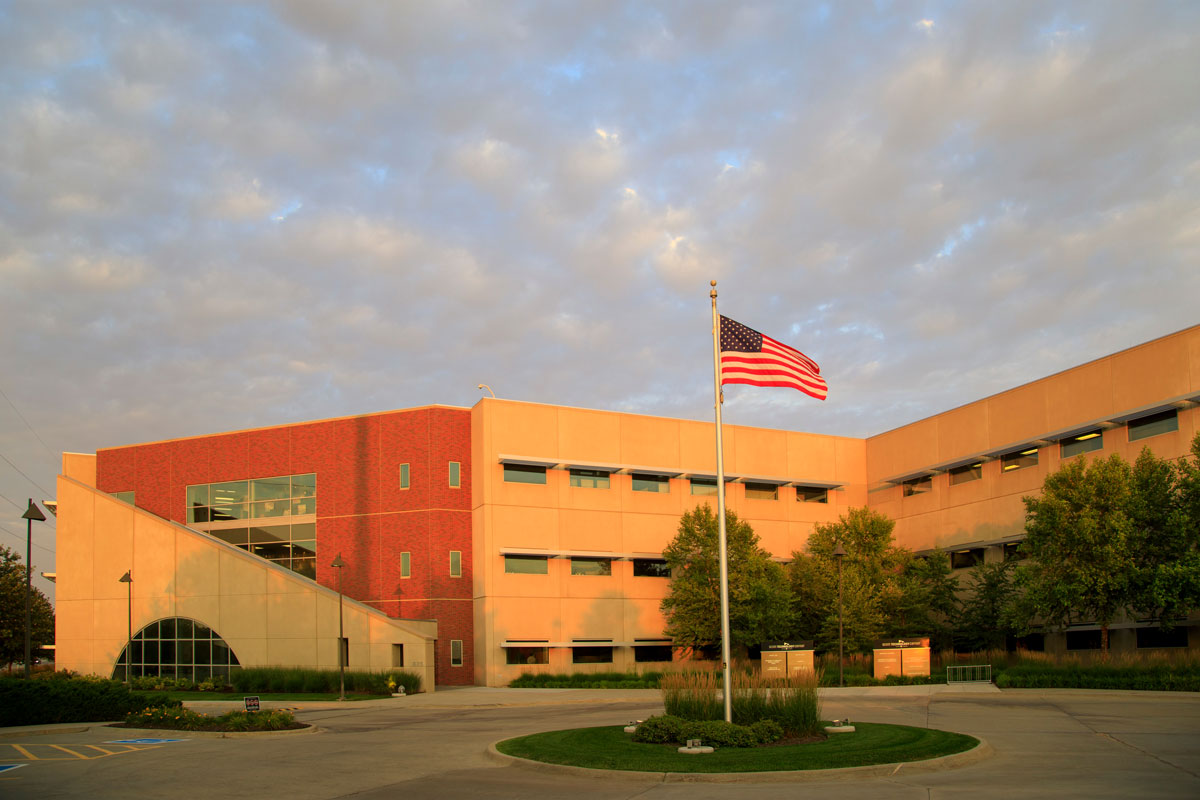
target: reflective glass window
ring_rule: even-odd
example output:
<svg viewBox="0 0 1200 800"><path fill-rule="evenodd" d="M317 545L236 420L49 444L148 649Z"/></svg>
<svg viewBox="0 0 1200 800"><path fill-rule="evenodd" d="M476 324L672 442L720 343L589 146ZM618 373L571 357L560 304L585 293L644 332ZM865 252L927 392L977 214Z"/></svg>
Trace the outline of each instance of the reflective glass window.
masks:
<svg viewBox="0 0 1200 800"><path fill-rule="evenodd" d="M798 502L828 503L828 489L823 487L803 486L799 485L795 487L796 491L796 498Z"/></svg>
<svg viewBox="0 0 1200 800"><path fill-rule="evenodd" d="M642 492L666 493L670 492L669 479L667 476L634 473L632 476L632 490Z"/></svg>
<svg viewBox="0 0 1200 800"><path fill-rule="evenodd" d="M1007 454L1001 457L1001 473L1008 472L1035 466L1038 464L1038 449L1035 447L1016 452Z"/></svg>
<svg viewBox="0 0 1200 800"><path fill-rule="evenodd" d="M461 463L456 461L450 461L448 469L449 483L449 487L454 488L460 488L461 482Z"/></svg>
<svg viewBox="0 0 1200 800"><path fill-rule="evenodd" d="M462 640L451 640L451 649L450 666L463 666L463 644Z"/></svg>
<svg viewBox="0 0 1200 800"><path fill-rule="evenodd" d="M910 480L902 481L902 486L903 496L911 496L928 492L932 490L932 480L931 476L921 476Z"/></svg>
<svg viewBox="0 0 1200 800"><path fill-rule="evenodd" d="M400 489L406 490L410 488L410 465L407 463L403 463L399 465L399 485Z"/></svg>
<svg viewBox="0 0 1200 800"><path fill-rule="evenodd" d="M411 578L411 552L402 552L400 555L400 564L401 578Z"/></svg>
<svg viewBox="0 0 1200 800"><path fill-rule="evenodd" d="M504 560L506 574L548 574L548 558L544 556L505 555Z"/></svg>
<svg viewBox="0 0 1200 800"><path fill-rule="evenodd" d="M1060 457L1066 458L1081 454L1103 449L1103 432L1097 429L1064 439L1060 443Z"/></svg>
<svg viewBox="0 0 1200 800"><path fill-rule="evenodd" d="M1128 441L1135 441L1178 430L1178 421L1176 409L1170 410L1129 421L1128 426Z"/></svg>
<svg viewBox="0 0 1200 800"><path fill-rule="evenodd" d="M778 487L776 484L753 482L745 482L745 493L747 499L775 500L778 496Z"/></svg>
<svg viewBox="0 0 1200 800"><path fill-rule="evenodd" d="M611 576L611 570L612 560L607 558L571 558L571 574L583 576Z"/></svg>
<svg viewBox="0 0 1200 800"><path fill-rule="evenodd" d="M982 479L983 462L977 462L972 464L964 465L952 468L948 472L948 476L949 485L953 486Z"/></svg>
<svg viewBox="0 0 1200 800"><path fill-rule="evenodd" d="M691 495L714 496L718 494L718 488L716 479L700 478L692 478L689 480L690 488Z"/></svg>
<svg viewBox="0 0 1200 800"><path fill-rule="evenodd" d="M506 664L511 665L523 665L548 664L548 646L523 646L506 648Z"/></svg>
<svg viewBox="0 0 1200 800"><path fill-rule="evenodd" d="M577 664L596 663L612 663L613 659L613 646L577 646L572 648L572 661Z"/></svg>
<svg viewBox="0 0 1200 800"><path fill-rule="evenodd" d="M610 485L609 472L581 469L570 469L570 486L581 488L598 488L607 489Z"/></svg>
<svg viewBox="0 0 1200 800"><path fill-rule="evenodd" d="M504 464L503 476L504 482L510 482L546 485L546 467L542 466L515 464Z"/></svg>
<svg viewBox="0 0 1200 800"><path fill-rule="evenodd" d="M231 669L240 666L237 657L224 641L206 626L189 618L168 618L156 621L138 631L133 640L127 643L118 658L112 674L113 679L121 680L125 679L126 661L131 677L150 676L185 679L194 682L201 682L215 675L225 682Z"/></svg>
<svg viewBox="0 0 1200 800"><path fill-rule="evenodd" d="M462 577L462 556L461 551L450 551L449 555L450 565L450 577Z"/></svg>
<svg viewBox="0 0 1200 800"><path fill-rule="evenodd" d="M633 575L636 577L648 577L671 578L671 572L666 560L660 559L633 559Z"/></svg>

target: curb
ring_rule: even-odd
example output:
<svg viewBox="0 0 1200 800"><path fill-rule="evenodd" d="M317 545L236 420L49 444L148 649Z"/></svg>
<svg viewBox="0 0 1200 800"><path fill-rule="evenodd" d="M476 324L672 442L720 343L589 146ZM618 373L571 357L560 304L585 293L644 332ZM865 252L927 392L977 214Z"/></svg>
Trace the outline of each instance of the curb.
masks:
<svg viewBox="0 0 1200 800"><path fill-rule="evenodd" d="M173 735L182 738L186 737L213 738L219 739L276 736L310 735L322 732L321 728L307 723L305 728L286 730L264 731L193 731L153 728L128 728L111 725L100 726L119 731L128 731L134 734L151 734L155 736Z"/></svg>
<svg viewBox="0 0 1200 800"><path fill-rule="evenodd" d="M662 783L811 783L837 781L850 781L945 771L974 765L995 755L993 748L982 738L976 737L980 741L977 746L964 752L926 760L834 769L794 770L762 772L712 773L685 773L595 769L546 763L502 754L496 748L496 742L488 746L487 755L491 761L533 771L582 777L650 781Z"/></svg>

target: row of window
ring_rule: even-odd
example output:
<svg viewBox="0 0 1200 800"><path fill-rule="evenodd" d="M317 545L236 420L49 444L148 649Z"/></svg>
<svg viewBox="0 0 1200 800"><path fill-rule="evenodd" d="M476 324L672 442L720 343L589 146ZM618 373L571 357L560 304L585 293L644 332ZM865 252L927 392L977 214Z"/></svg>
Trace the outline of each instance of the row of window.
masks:
<svg viewBox="0 0 1200 800"><path fill-rule="evenodd" d="M449 576L456 578L462 577L462 555L461 551L453 550L449 552ZM411 552L406 551L400 553L401 578L410 578L412 565Z"/></svg>
<svg viewBox="0 0 1200 800"><path fill-rule="evenodd" d="M545 485L547 481L547 466L512 464L506 463L504 467L504 482ZM611 485L611 473L607 471L571 468L569 472L569 486L577 488L609 489ZM670 480L668 476L643 473L631 473L632 491L655 493L670 493ZM776 484L746 481L744 485L747 499L778 500L780 486ZM796 486L796 500L800 502L828 503L828 488L809 486ZM716 478L690 478L688 481L691 495L712 496L718 494Z"/></svg>
<svg viewBox="0 0 1200 800"><path fill-rule="evenodd" d="M505 574L548 574L549 556L527 555L504 555ZM588 576L611 576L613 558L579 557L570 557L571 575ZM647 577L670 578L671 572L664 559L632 559L634 577Z"/></svg>
<svg viewBox="0 0 1200 800"><path fill-rule="evenodd" d="M506 648L506 664L511 665L532 665L549 663L549 646L530 645ZM612 663L614 647L610 645L588 645L571 647L573 664ZM639 663L662 662L669 662L673 660L673 649L671 645L634 646L635 661Z"/></svg>
<svg viewBox="0 0 1200 800"><path fill-rule="evenodd" d="M309 473L257 479L192 485L186 487L187 520L188 524L290 516L314 515L316 506L316 474Z"/></svg>
<svg viewBox="0 0 1200 800"><path fill-rule="evenodd" d="M1135 441L1178 430L1178 421L1176 409L1166 411L1131 421L1127 425L1129 441ZM1064 439L1059 442L1060 457L1064 459L1102 449L1104 430L1097 428ZM1000 472L1005 473L1036 466L1038 462L1039 449L1035 446L1000 456ZM982 479L983 461L955 467L947 471L949 484L953 486ZM911 496L932 491L932 476L926 475L903 481L901 485L904 496Z"/></svg>
<svg viewBox="0 0 1200 800"><path fill-rule="evenodd" d="M1136 628L1136 647L1140 649L1171 648L1187 648L1189 644L1188 627L1181 625L1166 631L1156 627ZM1066 647L1067 651L1080 650L1099 650L1101 646L1101 631L1098 629L1082 631L1066 631Z"/></svg>
<svg viewBox="0 0 1200 800"><path fill-rule="evenodd" d="M449 488L461 488L461 462L455 461L449 461L447 471L447 484ZM403 463L399 465L399 489L406 490L411 488L411 468L409 463Z"/></svg>

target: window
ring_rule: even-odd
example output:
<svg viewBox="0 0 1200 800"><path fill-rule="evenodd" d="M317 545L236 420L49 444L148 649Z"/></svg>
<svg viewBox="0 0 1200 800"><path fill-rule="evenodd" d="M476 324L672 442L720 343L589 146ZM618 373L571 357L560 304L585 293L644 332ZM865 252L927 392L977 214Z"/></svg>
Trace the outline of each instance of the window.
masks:
<svg viewBox="0 0 1200 800"><path fill-rule="evenodd" d="M505 463L504 468L504 481L509 482L545 485L546 481L546 466L541 466Z"/></svg>
<svg viewBox="0 0 1200 800"><path fill-rule="evenodd" d="M506 574L548 574L548 557L540 556L506 555L504 559Z"/></svg>
<svg viewBox="0 0 1200 800"><path fill-rule="evenodd" d="M691 478L689 481L691 495L698 495L709 496L718 494L718 488L716 479L702 478Z"/></svg>
<svg viewBox="0 0 1200 800"><path fill-rule="evenodd" d="M315 511L315 474L307 474L186 486L187 520L188 524L222 522L234 520L313 515Z"/></svg>
<svg viewBox="0 0 1200 800"><path fill-rule="evenodd" d="M635 473L632 476L632 491L644 492L669 493L670 489L669 482L669 478L665 476Z"/></svg>
<svg viewBox="0 0 1200 800"><path fill-rule="evenodd" d="M578 646L572 647L572 662L577 664L600 663L612 663L613 659L613 648L610 644L609 646Z"/></svg>
<svg viewBox="0 0 1200 800"><path fill-rule="evenodd" d="M410 465L407 463L403 463L399 465L399 489L406 490L410 488Z"/></svg>
<svg viewBox="0 0 1200 800"><path fill-rule="evenodd" d="M411 578L411 552L402 552L400 555L400 566L401 578Z"/></svg>
<svg viewBox="0 0 1200 800"><path fill-rule="evenodd" d="M112 496L122 501L132 505L135 504L135 491L124 491L122 492L116 492L112 493Z"/></svg>
<svg viewBox="0 0 1200 800"><path fill-rule="evenodd" d="M187 679L196 682L216 677L218 684L227 682L231 670L239 667L238 659L230 647L217 633L201 622L188 618L177 617L158 620L136 632L120 654L113 671L113 679L124 681L127 661L131 677L156 676Z"/></svg>
<svg viewBox="0 0 1200 800"><path fill-rule="evenodd" d="M949 485L954 486L982 479L982 473L983 461L973 463L952 468L948 471L949 479Z"/></svg>
<svg viewBox="0 0 1200 800"><path fill-rule="evenodd" d="M1068 651L1077 650L1099 650L1101 647L1101 631L1097 629L1095 630L1073 631L1066 631L1066 648Z"/></svg>
<svg viewBox="0 0 1200 800"><path fill-rule="evenodd" d="M450 576L457 578L462 576L462 555L461 551L452 551L449 552L449 564Z"/></svg>
<svg viewBox="0 0 1200 800"><path fill-rule="evenodd" d="M901 484L903 496L911 496L926 493L932 491L932 477L927 475L903 481Z"/></svg>
<svg viewBox="0 0 1200 800"><path fill-rule="evenodd" d="M635 644L634 649L635 662L639 663L656 662L669 662L673 660L673 647L670 645L639 645Z"/></svg>
<svg viewBox="0 0 1200 800"><path fill-rule="evenodd" d="M1038 450L1035 446L1018 452L1011 453L1001 456L1001 472L1004 473L1035 466L1038 464Z"/></svg>
<svg viewBox="0 0 1200 800"><path fill-rule="evenodd" d="M647 577L670 578L671 572L666 560L660 559L633 559L633 575L636 577Z"/></svg>
<svg viewBox="0 0 1200 800"><path fill-rule="evenodd" d="M463 640L450 640L450 666L455 667L462 667L464 662L463 653Z"/></svg>
<svg viewBox="0 0 1200 800"><path fill-rule="evenodd" d="M824 504L828 503L828 489L823 487L803 486L796 486L796 498L798 502L820 503Z"/></svg>
<svg viewBox="0 0 1200 800"><path fill-rule="evenodd" d="M1178 421L1176 409L1170 410L1129 421L1128 426L1128 441L1135 441L1178 430Z"/></svg>
<svg viewBox="0 0 1200 800"><path fill-rule="evenodd" d="M1140 628L1136 629L1136 648L1186 648L1189 644L1187 625L1177 625L1168 632L1156 627Z"/></svg>
<svg viewBox="0 0 1200 800"><path fill-rule="evenodd" d="M460 488L461 484L461 463L456 461L450 461L448 470L449 478L449 488Z"/></svg>
<svg viewBox="0 0 1200 800"><path fill-rule="evenodd" d="M394 668L402 668L404 665L404 644L392 644L392 662L391 666Z"/></svg>
<svg viewBox="0 0 1200 800"><path fill-rule="evenodd" d="M601 471L581 469L570 469L570 486L580 488L600 488L607 489L610 485L610 480L609 473Z"/></svg>
<svg viewBox="0 0 1200 800"><path fill-rule="evenodd" d="M583 576L610 576L612 560L607 558L571 558L571 574Z"/></svg>
<svg viewBox="0 0 1200 800"><path fill-rule="evenodd" d="M951 569L968 568L973 567L984 562L984 548L974 548L972 549L960 550L951 552Z"/></svg>
<svg viewBox="0 0 1200 800"><path fill-rule="evenodd" d="M1081 454L1103 449L1103 438L1102 431L1097 429L1065 439L1060 442L1060 457L1067 458Z"/></svg>
<svg viewBox="0 0 1200 800"><path fill-rule="evenodd" d="M778 496L778 486L775 484L751 482L746 482L745 487L746 499L775 500Z"/></svg>
<svg viewBox="0 0 1200 800"><path fill-rule="evenodd" d="M540 646L506 647L506 664L511 665L525 665L548 664L548 646Z"/></svg>
<svg viewBox="0 0 1200 800"><path fill-rule="evenodd" d="M1021 542L1005 543L1002 547L1003 556L1005 561L1014 560L1023 560L1027 558L1027 554L1021 550Z"/></svg>

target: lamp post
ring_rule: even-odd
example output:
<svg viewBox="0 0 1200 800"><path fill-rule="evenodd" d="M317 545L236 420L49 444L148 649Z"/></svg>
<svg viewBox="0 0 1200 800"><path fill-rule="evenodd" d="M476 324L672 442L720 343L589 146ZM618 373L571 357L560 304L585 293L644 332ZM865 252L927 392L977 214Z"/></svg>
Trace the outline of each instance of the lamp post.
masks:
<svg viewBox="0 0 1200 800"><path fill-rule="evenodd" d="M127 628L126 663L126 685L130 684L132 651L132 585L131 570L127 570L118 581L127 584Z"/></svg>
<svg viewBox="0 0 1200 800"><path fill-rule="evenodd" d="M496 397L494 392L490 386L482 383L477 386L478 389L482 390L486 389L490 393L492 398Z"/></svg>
<svg viewBox="0 0 1200 800"><path fill-rule="evenodd" d="M339 616L339 634L337 647L339 666L339 673L340 693L339 700L345 701L344 677L345 665L343 616L342 569L345 565L339 552L330 566L338 569Z"/></svg>
<svg viewBox="0 0 1200 800"><path fill-rule="evenodd" d="M838 565L838 609L839 631L839 687L844 686L843 664L844 660L843 637L843 599L842 562L847 554L839 540L832 553Z"/></svg>
<svg viewBox="0 0 1200 800"><path fill-rule="evenodd" d="M31 498L28 499L28 507L22 516L27 522L26 590L25 605L24 671L24 675L28 680L31 670L31 549L32 521L43 521L47 519Z"/></svg>

